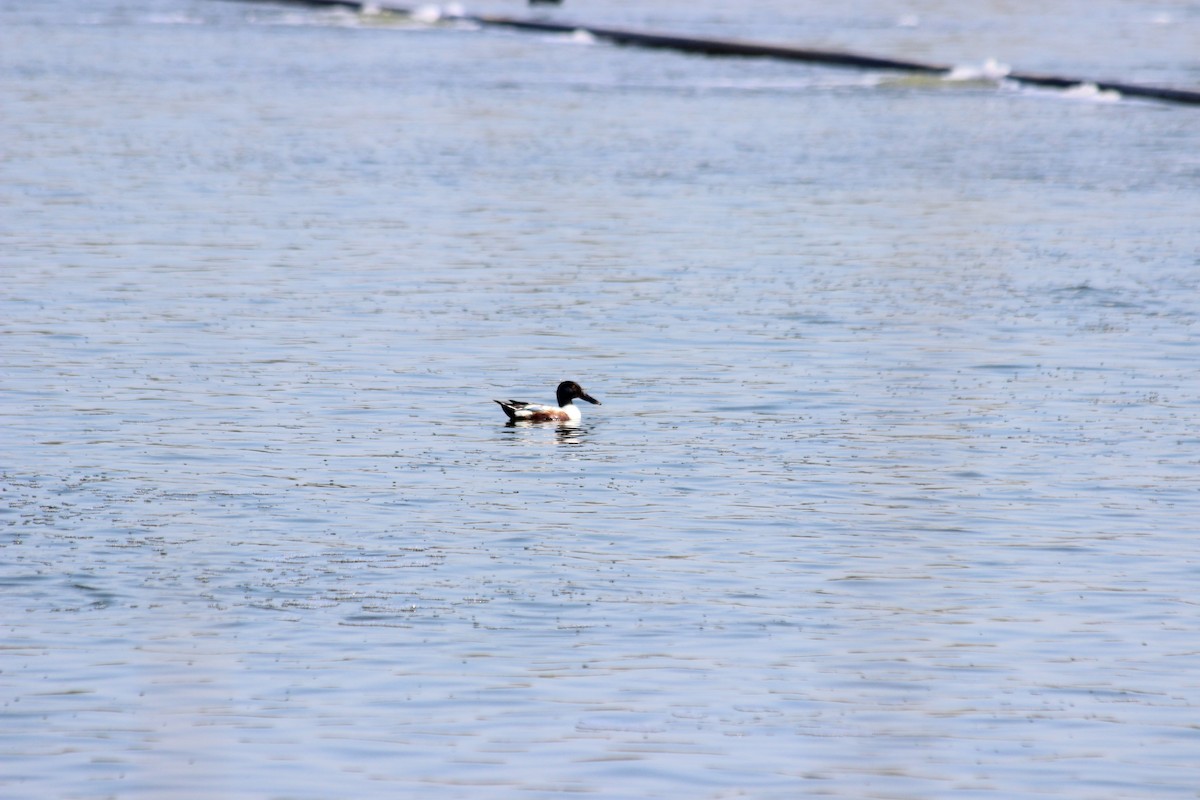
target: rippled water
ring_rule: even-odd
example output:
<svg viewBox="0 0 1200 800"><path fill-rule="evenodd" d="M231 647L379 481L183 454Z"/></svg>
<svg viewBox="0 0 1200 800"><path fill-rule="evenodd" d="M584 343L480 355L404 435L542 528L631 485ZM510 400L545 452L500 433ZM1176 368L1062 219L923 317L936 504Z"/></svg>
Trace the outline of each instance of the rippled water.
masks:
<svg viewBox="0 0 1200 800"><path fill-rule="evenodd" d="M3 460L0 464L0 790L6 798L159 797L1196 797L1200 779L1198 320L1200 313L1200 127L1195 109L789 65L700 59L540 37L219 2L71 3L0 10L0 225ZM834 12L768 2L747 11L710 3L567 5L582 20L785 40L936 60L1020 59L1020 66L1195 86L1193 10L1114 2L1050 12L1031 3L896 10L865 1ZM560 379L575 378L602 401L577 427L507 427L492 397L548 401Z"/></svg>

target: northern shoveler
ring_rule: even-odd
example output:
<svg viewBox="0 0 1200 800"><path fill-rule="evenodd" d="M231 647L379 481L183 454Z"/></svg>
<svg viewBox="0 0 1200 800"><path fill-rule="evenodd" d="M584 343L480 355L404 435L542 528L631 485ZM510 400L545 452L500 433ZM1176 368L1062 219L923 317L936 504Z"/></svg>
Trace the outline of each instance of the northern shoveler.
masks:
<svg viewBox="0 0 1200 800"><path fill-rule="evenodd" d="M580 410L574 405L573 400L578 398L597 405L602 404L584 391L580 385L573 381L563 381L557 388L557 407L512 400L501 401L495 399L507 415L510 421L547 422L578 422L581 418Z"/></svg>

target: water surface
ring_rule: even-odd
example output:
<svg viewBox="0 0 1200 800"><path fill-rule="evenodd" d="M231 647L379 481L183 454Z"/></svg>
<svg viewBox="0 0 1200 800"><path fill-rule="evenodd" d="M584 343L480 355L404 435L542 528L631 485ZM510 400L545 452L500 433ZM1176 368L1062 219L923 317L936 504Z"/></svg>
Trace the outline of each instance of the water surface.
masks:
<svg viewBox="0 0 1200 800"><path fill-rule="evenodd" d="M5 797L915 797L1196 797L1200 702L1197 519L1200 125L1186 107L590 45L571 40L236 3L151 1L10 8L0 12L2 347L0 782ZM1022 67L1194 86L1189 12L1133 2L1069 7L921 5L910 19L866 0L834 12L766 2L744 12L705 2L567 7L580 19L977 64L992 56ZM560 379L575 378L602 401L577 427L508 427L491 397L548 400Z"/></svg>

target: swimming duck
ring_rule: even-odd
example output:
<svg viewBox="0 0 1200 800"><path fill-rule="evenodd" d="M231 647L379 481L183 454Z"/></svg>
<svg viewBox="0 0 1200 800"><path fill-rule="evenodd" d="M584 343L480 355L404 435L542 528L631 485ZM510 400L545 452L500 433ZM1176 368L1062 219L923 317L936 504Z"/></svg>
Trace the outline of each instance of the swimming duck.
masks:
<svg viewBox="0 0 1200 800"><path fill-rule="evenodd" d="M495 399L507 415L510 421L547 422L578 422L581 418L580 410L574 405L573 400L578 398L597 405L602 404L584 391L580 385L573 381L564 381L557 386L557 407L512 400L501 401Z"/></svg>

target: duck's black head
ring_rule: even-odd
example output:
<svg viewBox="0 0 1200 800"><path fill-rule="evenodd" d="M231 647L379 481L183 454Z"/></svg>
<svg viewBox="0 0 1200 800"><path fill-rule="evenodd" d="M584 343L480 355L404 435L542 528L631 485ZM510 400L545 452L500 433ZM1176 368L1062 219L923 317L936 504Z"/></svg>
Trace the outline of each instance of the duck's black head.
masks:
<svg viewBox="0 0 1200 800"><path fill-rule="evenodd" d="M576 398L581 399L593 404L600 405L600 402L585 392L579 384L573 381L564 381L557 387L557 400L560 408L572 402Z"/></svg>

